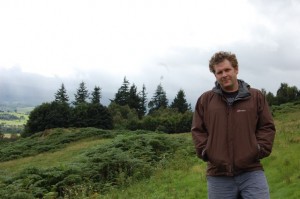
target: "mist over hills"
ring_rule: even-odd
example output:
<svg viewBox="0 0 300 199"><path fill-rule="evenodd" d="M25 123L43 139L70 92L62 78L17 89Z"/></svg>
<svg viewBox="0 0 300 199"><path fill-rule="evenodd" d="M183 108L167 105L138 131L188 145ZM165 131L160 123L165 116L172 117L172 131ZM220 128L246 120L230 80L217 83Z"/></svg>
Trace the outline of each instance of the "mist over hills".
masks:
<svg viewBox="0 0 300 199"><path fill-rule="evenodd" d="M31 73L27 73L22 71L17 67L9 69L0 69L0 105L15 106L36 106L41 104L44 102L50 102L54 100L54 96L57 91L61 86L62 83L64 83L66 89L71 103L74 99L74 95L78 87L80 82L85 80L73 80L69 79L63 80L58 77L47 77L40 75ZM95 85L91 84L92 85L87 85L89 92L91 92ZM103 104L108 105L109 100L105 98L102 101ZM106 93L102 93L102 95L106 95Z"/></svg>
<svg viewBox="0 0 300 199"><path fill-rule="evenodd" d="M55 81L51 78L46 78L38 75L27 73L22 72L17 68L13 68L9 70L1 70L0 77L0 102L3 104L23 104L35 106L43 102L49 101L53 100L53 94L55 91L55 85L56 87Z"/></svg>
<svg viewBox="0 0 300 199"><path fill-rule="evenodd" d="M148 79L140 78L136 80L132 77L123 76L118 72L116 70L116 74L109 74L93 71L80 71L71 77L46 76L34 73L23 72L20 67L14 67L6 69L0 67L0 105L11 105L19 107L24 105L27 106L36 106L41 104L44 102L50 102L54 100L55 93L61 88L61 84L63 83L69 97L69 102L73 102L75 98L74 96L82 80L86 85L88 92L90 93L94 90L95 86L99 86L101 89L101 104L108 106L123 83L123 78L125 77L130 81L130 85L135 84L139 93L142 89L142 85L146 86L147 99L150 100L153 96L158 85L164 77L160 76L160 81L155 81L151 78ZM170 104L179 90L179 88L184 89L183 83L177 83L178 85L174 86L174 82L178 81L177 77L163 82L163 87L167 94L167 96ZM194 106L193 101L196 100L200 92L185 92L186 96L187 102L192 104L192 108ZM190 89L185 91L190 91Z"/></svg>

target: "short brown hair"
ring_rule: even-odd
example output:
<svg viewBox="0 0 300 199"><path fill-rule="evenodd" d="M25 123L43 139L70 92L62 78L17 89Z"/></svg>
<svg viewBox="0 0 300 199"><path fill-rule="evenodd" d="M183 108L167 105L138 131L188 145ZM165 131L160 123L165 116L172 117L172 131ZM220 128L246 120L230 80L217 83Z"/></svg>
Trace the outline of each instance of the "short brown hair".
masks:
<svg viewBox="0 0 300 199"><path fill-rule="evenodd" d="M230 52L220 51L216 53L212 56L212 57L209 62L209 66L210 72L215 73L214 69L214 65L218 64L224 61L224 60L228 60L232 65L234 69L238 68L238 62L235 54L234 54Z"/></svg>

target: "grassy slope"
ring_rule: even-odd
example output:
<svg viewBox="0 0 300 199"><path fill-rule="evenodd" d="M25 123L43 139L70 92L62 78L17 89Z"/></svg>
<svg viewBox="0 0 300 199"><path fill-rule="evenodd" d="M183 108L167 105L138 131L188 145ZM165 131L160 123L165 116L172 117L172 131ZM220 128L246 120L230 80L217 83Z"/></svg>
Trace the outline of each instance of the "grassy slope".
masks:
<svg viewBox="0 0 300 199"><path fill-rule="evenodd" d="M300 198L300 188L299 190L300 181L300 107L289 104L284 107L278 107L275 116L275 122L277 131L273 151L270 156L262 161L269 184L271 196L272 199L296 199ZM126 189L122 190L115 190L108 194L99 198L111 199L109 198L130 198L134 199L145 198L185 198L189 199L206 198L205 164L193 157L186 156L184 157L178 157L171 162L168 168L157 172L151 179L145 180ZM190 134L182 134L182 136L186 136L190 140Z"/></svg>
<svg viewBox="0 0 300 199"><path fill-rule="evenodd" d="M140 199L144 198L147 199L176 199L176 198L180 199L184 198L189 199L193 199L206 198L206 186L205 173L206 165L195 157L194 155L182 153L179 151L172 160L168 161L162 168L157 170L151 178L132 185L126 188L122 189L115 190L111 190L109 194L104 195L97 197L103 199L112 199L123 198ZM190 134L186 133L187 134L181 134L176 136L183 136L190 140L190 144L192 142Z"/></svg>
<svg viewBox="0 0 300 199"><path fill-rule="evenodd" d="M79 159L80 159L82 152L83 154L86 150L109 141L109 139L85 139L69 144L65 149L54 152L49 152L36 155L37 156L32 156L19 159L2 162L0 164L0 175L2 174L9 173L13 175L17 173L25 168L29 168L34 166L38 166L40 168L46 168L63 166Z"/></svg>
<svg viewBox="0 0 300 199"><path fill-rule="evenodd" d="M173 159L169 161L161 162L161 167L158 167L155 173L148 179L124 187L120 189L112 189L108 194L104 195L95 194L93 198L102 198L106 199L119 198L156 198L185 198L189 199L198 198L206 198L205 164L199 160L192 154L185 154L185 151L178 151ZM300 108L291 106L287 113L284 108L277 111L275 118L277 133L274 145L274 149L270 157L263 160L263 162L270 187L271 197L275 199L286 198L292 199L300 198L300 191L299 187L300 181L300 157L299 153L300 149ZM12 175L27 167L36 166L45 168L70 164L80 158L83 153L90 148L106 142L110 142L111 139L102 139L86 139L71 143L67 147L62 150L51 153L45 153L38 155L0 163L0 179L8 174ZM191 145L185 147L193 147L190 134L186 133L187 134L171 135L168 136L182 136L189 140Z"/></svg>
<svg viewBox="0 0 300 199"><path fill-rule="evenodd" d="M276 199L283 198L300 198L300 191L299 187L300 183L300 153L299 155L300 147L300 114L299 105L295 106L290 104L291 105L282 106L276 113L275 119L276 125L277 133L274 145L274 149L271 156L263 161L264 163L266 172L270 186L271 196Z"/></svg>

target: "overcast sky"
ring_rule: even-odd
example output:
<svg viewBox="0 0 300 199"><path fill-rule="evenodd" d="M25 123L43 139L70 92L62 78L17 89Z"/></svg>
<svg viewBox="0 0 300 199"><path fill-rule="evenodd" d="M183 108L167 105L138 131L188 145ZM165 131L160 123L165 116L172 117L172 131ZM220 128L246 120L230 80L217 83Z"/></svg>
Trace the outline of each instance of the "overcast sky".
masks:
<svg viewBox="0 0 300 199"><path fill-rule="evenodd" d="M152 97L158 84L161 83L167 94L169 101L173 100L179 89L183 89L189 102L193 105L201 93L213 87L215 77L209 72L208 62L213 53L221 50L230 51L236 54L239 61L239 77L258 89L263 88L275 94L282 82L300 88L300 36L300 0L268 0L264 1L256 0L156 0L81 0L10 0L0 2L0 73L6 75L5 79L9 79L7 74L18 74L42 76L47 80L45 85L38 79L34 86L46 86L57 90L63 82L67 89L77 87L81 81L86 82L88 87L93 89L95 85L100 86L105 94L104 99L112 98L114 94L121 85L125 75L131 84L134 83L140 91L144 83L148 93L148 99Z"/></svg>

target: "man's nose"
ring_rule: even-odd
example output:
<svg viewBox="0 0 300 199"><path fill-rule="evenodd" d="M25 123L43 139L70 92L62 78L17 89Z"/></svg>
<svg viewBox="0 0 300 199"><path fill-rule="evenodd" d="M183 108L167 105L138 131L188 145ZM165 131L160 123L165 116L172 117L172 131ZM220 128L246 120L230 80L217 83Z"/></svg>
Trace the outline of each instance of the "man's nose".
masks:
<svg viewBox="0 0 300 199"><path fill-rule="evenodd" d="M222 71L222 77L226 77L227 75L228 74L224 71Z"/></svg>

